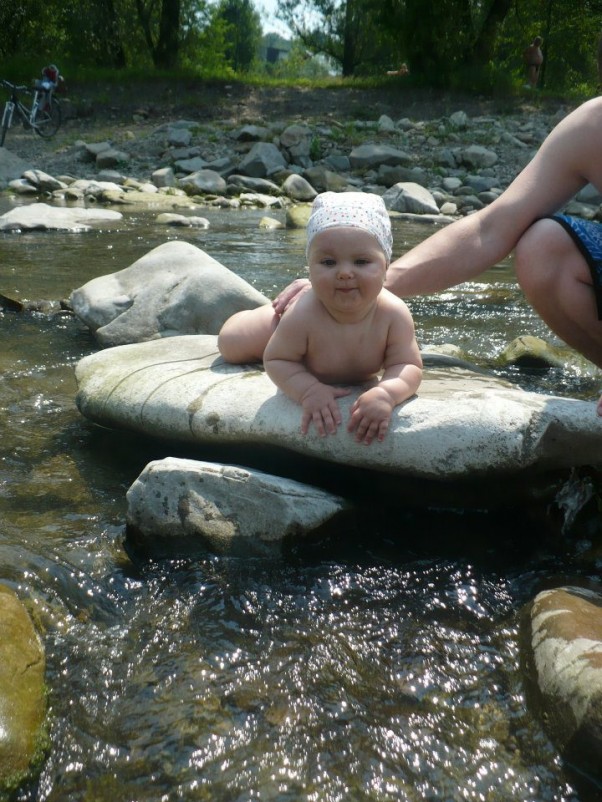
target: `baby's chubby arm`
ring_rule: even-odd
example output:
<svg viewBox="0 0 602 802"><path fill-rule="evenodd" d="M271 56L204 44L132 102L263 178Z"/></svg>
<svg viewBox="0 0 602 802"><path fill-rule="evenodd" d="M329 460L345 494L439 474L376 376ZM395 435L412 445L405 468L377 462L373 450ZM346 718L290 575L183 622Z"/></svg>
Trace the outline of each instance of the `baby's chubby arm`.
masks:
<svg viewBox="0 0 602 802"><path fill-rule="evenodd" d="M369 445L375 439L382 441L387 431L394 407L411 397L417 390L422 379L422 361L416 340L413 321L409 310L403 301L390 297L387 309L391 311L391 315L382 374L378 385L362 393L351 407L348 431L355 432L356 441Z"/></svg>
<svg viewBox="0 0 602 802"><path fill-rule="evenodd" d="M284 315L268 344L264 353L264 367L271 380L290 398L302 406L301 433L306 434L312 421L320 437L334 433L343 419L336 399L350 394L350 389L330 386L321 382L307 370L303 362L307 347L307 332L312 323L309 299L303 298Z"/></svg>

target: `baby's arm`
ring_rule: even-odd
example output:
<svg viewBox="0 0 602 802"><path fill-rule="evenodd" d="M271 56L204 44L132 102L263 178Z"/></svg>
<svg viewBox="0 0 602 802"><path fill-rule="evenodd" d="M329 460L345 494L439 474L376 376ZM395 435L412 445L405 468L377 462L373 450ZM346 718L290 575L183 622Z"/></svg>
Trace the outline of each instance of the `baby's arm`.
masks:
<svg viewBox="0 0 602 802"><path fill-rule="evenodd" d="M301 310L291 308L284 316L265 349L264 364L267 373L273 382L290 398L302 406L301 433L306 434L312 421L320 436L334 434L342 418L336 399L350 393L349 388L338 388L322 383L306 369L303 361L307 348L307 331L312 322L311 315L302 311L308 304L298 304Z"/></svg>
<svg viewBox="0 0 602 802"><path fill-rule="evenodd" d="M223 358L228 362L238 364L261 361L267 344L279 321L279 318L270 303L251 310L244 310L234 314L223 324L218 336L218 348Z"/></svg>
<svg viewBox="0 0 602 802"><path fill-rule="evenodd" d="M422 377L422 362L414 331L414 324L408 308L403 302L396 299L396 306L400 305L394 312L390 325L383 366L384 370L378 385L361 394L351 407L348 431L355 431L356 441L369 445L375 437L380 441L384 439L394 407L411 397L419 387Z"/></svg>

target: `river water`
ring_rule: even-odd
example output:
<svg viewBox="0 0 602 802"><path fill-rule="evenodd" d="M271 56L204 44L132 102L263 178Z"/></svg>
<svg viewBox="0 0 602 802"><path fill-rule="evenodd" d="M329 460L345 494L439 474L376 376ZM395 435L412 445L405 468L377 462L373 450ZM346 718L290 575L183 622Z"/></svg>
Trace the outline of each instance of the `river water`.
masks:
<svg viewBox="0 0 602 802"><path fill-rule="evenodd" d="M125 492L148 461L170 453L133 436L102 432L82 418L75 407L74 364L97 347L87 331L68 314L0 312L0 581L14 588L30 609L47 651L51 747L38 781L22 789L18 799L156 802L178 800L309 802L419 800L507 802L586 801L602 795L566 766L527 707L519 664L519 611L539 589L565 580L588 582L590 570L565 543L547 540L547 526L482 512L439 510L374 517L361 536L299 557L274 561L203 555L198 559L142 560L124 548ZM0 293L19 300L60 299L91 278L123 268L169 238L188 239L271 296L303 266L303 232L259 230L260 211L209 211L210 229L199 232L158 227L151 213L128 213L120 223L87 233L0 234ZM518 334L551 335L521 298L509 263L503 263L472 284L411 303L421 343L455 342L473 360L530 389L596 399L599 376L579 368L528 373L494 368L496 356ZM427 235L431 227L395 222L396 255ZM11 206L3 199L0 214Z"/></svg>

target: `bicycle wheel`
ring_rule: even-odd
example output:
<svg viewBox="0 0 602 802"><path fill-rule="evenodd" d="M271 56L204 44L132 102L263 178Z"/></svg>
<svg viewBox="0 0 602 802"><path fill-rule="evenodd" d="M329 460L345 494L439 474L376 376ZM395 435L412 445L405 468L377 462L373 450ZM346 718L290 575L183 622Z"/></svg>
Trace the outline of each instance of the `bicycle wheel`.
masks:
<svg viewBox="0 0 602 802"><path fill-rule="evenodd" d="M46 99L41 99L33 120L33 127L37 134L45 138L49 138L56 134L61 124L61 110L59 101L53 97Z"/></svg>

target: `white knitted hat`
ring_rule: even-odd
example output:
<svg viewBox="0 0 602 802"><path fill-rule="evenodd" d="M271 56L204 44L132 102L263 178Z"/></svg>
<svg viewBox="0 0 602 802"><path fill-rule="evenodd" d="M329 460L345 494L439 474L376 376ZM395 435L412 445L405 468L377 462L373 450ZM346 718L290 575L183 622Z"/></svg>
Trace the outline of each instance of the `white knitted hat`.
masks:
<svg viewBox="0 0 602 802"><path fill-rule="evenodd" d="M314 201L307 228L307 241L306 254L307 256L313 238L319 233L329 228L347 226L361 229L369 233L377 240L385 255L388 265L392 255L392 233L389 215L381 196L360 192L341 192L337 193L329 191L317 196Z"/></svg>

